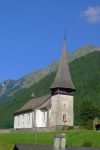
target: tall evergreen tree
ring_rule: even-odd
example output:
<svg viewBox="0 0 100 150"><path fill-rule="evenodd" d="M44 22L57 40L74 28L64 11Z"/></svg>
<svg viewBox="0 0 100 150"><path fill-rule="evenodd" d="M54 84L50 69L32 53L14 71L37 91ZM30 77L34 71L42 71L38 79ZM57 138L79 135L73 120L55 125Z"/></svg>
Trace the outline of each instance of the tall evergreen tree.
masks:
<svg viewBox="0 0 100 150"><path fill-rule="evenodd" d="M80 105L80 111L81 125L87 128L88 129L92 129L93 127L93 121L96 117L100 117L100 112L99 108L95 105L94 104L93 102L89 100L84 100L86 101L82 101L82 103Z"/></svg>

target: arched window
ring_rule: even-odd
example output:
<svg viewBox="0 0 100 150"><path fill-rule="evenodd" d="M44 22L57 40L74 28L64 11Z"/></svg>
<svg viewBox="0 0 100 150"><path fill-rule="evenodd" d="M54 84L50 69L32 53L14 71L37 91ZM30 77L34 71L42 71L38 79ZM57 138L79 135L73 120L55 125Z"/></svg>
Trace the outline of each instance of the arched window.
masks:
<svg viewBox="0 0 100 150"><path fill-rule="evenodd" d="M66 119L66 114L63 114L63 122L64 122L68 121Z"/></svg>

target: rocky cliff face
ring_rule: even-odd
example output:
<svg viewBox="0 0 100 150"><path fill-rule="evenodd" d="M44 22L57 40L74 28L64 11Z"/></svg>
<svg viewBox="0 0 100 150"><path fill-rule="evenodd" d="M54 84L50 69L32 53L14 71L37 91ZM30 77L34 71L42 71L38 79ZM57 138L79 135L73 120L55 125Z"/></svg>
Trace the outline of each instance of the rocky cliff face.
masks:
<svg viewBox="0 0 100 150"><path fill-rule="evenodd" d="M8 93L9 96L11 96L15 93L24 88L28 88L33 85L33 84L37 82L42 78L46 76L48 74L49 74L57 69L57 64L59 64L55 61L50 65L48 65L45 69L36 71L32 73L28 74L24 76L18 80L6 80L0 84L0 96L2 96L4 94Z"/></svg>
<svg viewBox="0 0 100 150"><path fill-rule="evenodd" d="M11 89L13 88L17 81L15 80L9 80L11 79L3 81L0 85L0 95L1 95L7 92Z"/></svg>

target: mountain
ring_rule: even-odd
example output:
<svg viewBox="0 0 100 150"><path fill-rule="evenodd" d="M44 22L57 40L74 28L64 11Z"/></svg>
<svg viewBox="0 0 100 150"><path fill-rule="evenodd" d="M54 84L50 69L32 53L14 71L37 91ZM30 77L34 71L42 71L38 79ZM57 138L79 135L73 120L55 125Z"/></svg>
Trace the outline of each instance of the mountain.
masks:
<svg viewBox="0 0 100 150"><path fill-rule="evenodd" d="M6 80L0 84L0 101L4 102L5 101L9 99L10 99L11 96L15 96L16 94L22 90L22 89L31 87L34 83L38 82L38 81L46 76L57 69L58 62L56 61L55 61L50 65L49 65L45 68L43 70L39 70L32 73L26 75L18 80L14 80L10 79L11 80ZM69 62L73 62L72 61L79 58L80 57L87 55L89 53L96 51L100 51L100 47L96 47L91 45L87 45L83 47L75 50L72 54L69 55Z"/></svg>
<svg viewBox="0 0 100 150"><path fill-rule="evenodd" d="M15 96L16 94L22 90L22 89L31 87L33 84L37 82L48 74L49 74L57 69L57 67L58 63L55 61L50 65L48 65L45 69L36 71L32 73L26 75L18 80L13 80L9 79L11 80L6 80L0 84L0 101L4 101L9 99L11 96Z"/></svg>
<svg viewBox="0 0 100 150"><path fill-rule="evenodd" d="M69 60L70 62L78 58L86 55L95 51L100 51L100 47L96 47L92 45L87 45L85 46L75 50L69 57Z"/></svg>
<svg viewBox="0 0 100 150"><path fill-rule="evenodd" d="M6 92L7 91L8 91L14 87L14 85L18 82L15 80L6 80L0 84L0 94L2 94Z"/></svg>
<svg viewBox="0 0 100 150"><path fill-rule="evenodd" d="M73 60L73 61L69 63L72 78L76 88L76 91L74 99L74 108L75 118L75 122L76 126L78 124L80 120L79 115L79 107L80 103L84 100L92 100L100 109L100 51L93 51L95 52L88 53L88 54ZM20 90L20 92L15 95L17 96L11 96L9 100L4 103L0 105L0 128L9 128L13 127L13 112L14 112L24 105L25 103L31 99L31 96L34 91L35 97L40 96L51 93L50 92L50 87L52 83L54 80L56 74L56 70L48 74L43 78L38 81L28 88L24 88ZM7 113L6 111L7 109Z"/></svg>

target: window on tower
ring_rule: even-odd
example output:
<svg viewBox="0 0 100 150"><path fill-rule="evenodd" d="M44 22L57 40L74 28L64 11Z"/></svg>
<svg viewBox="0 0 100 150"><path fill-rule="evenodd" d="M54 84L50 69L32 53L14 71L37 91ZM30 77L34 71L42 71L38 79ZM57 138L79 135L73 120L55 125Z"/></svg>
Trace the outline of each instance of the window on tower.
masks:
<svg viewBox="0 0 100 150"><path fill-rule="evenodd" d="M66 114L63 114L63 122L64 122L68 121L66 119Z"/></svg>

